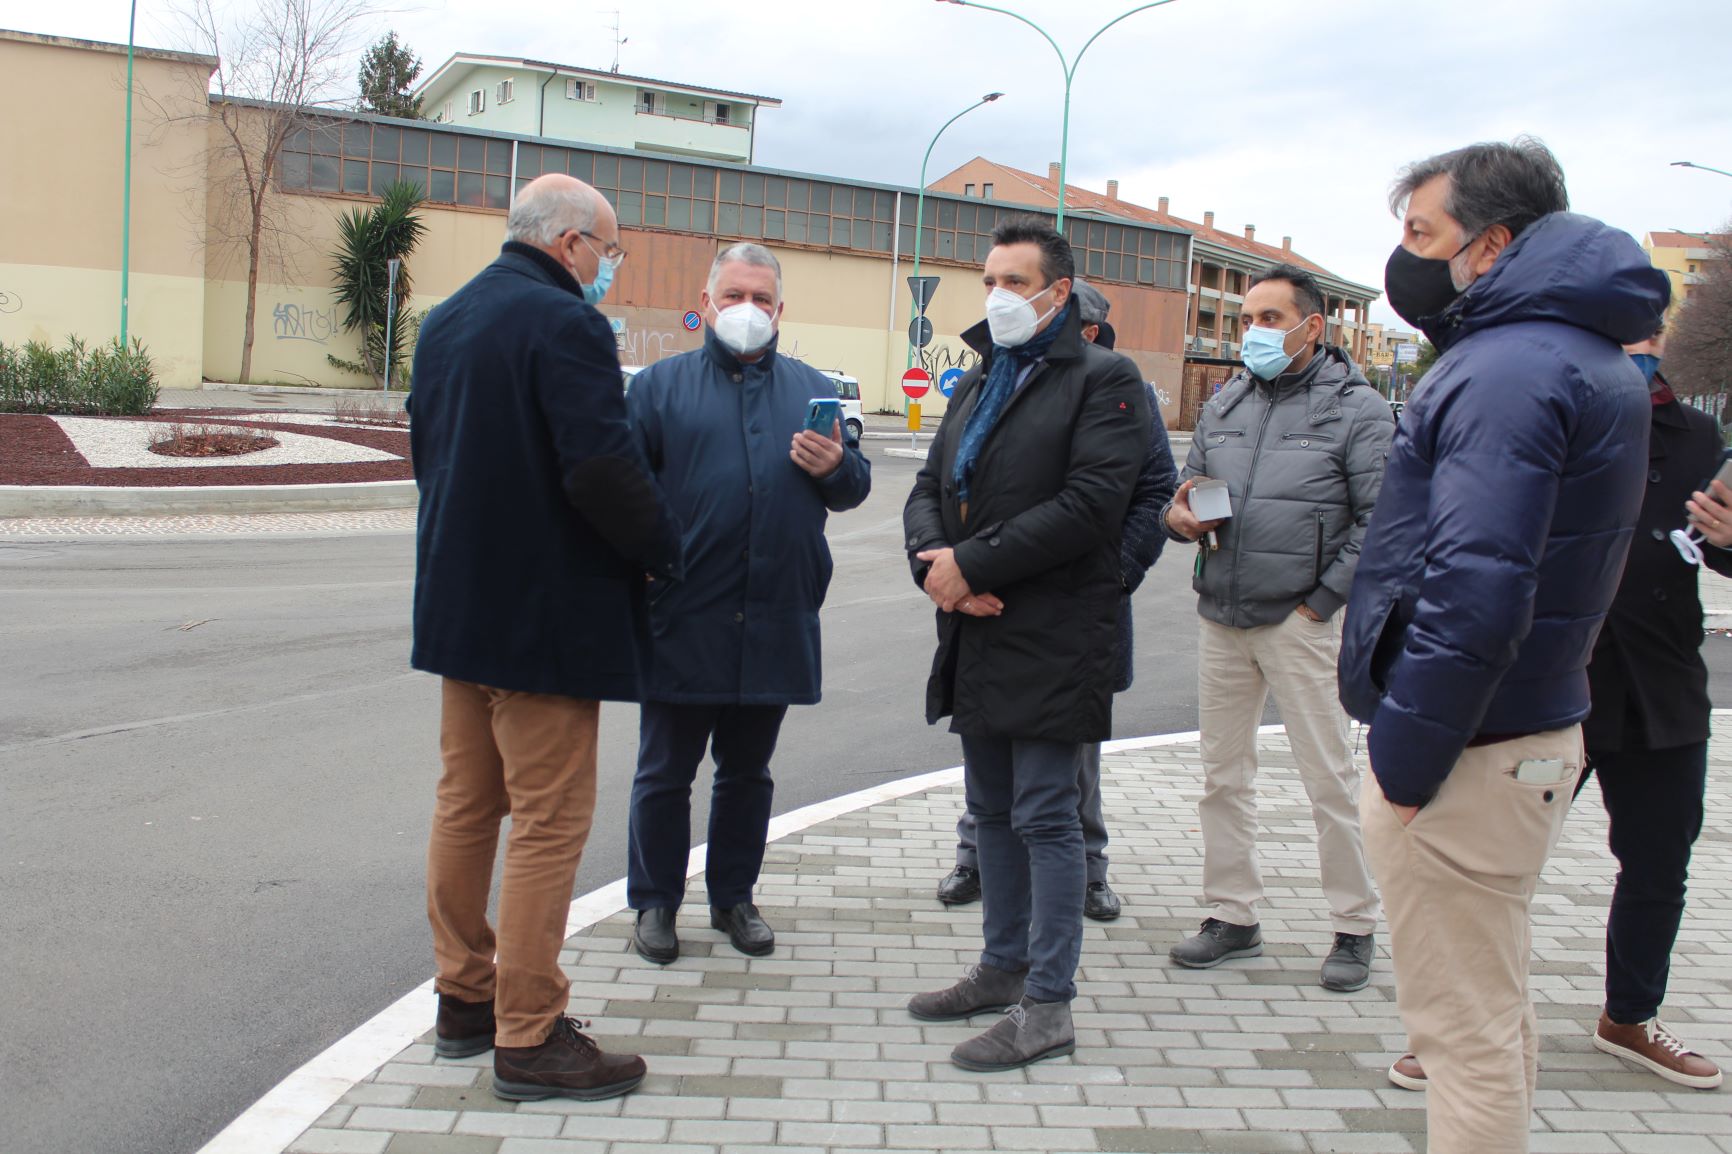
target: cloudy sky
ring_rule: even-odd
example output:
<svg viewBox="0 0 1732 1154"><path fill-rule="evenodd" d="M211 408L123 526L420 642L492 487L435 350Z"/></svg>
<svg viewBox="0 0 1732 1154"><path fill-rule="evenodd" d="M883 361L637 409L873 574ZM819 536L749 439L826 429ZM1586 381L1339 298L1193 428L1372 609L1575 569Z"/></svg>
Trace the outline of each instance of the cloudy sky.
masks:
<svg viewBox="0 0 1732 1154"><path fill-rule="evenodd" d="M1256 224L1260 240L1290 235L1303 254L1356 281L1376 285L1398 231L1384 204L1388 182L1402 163L1470 141L1532 133L1548 142L1564 162L1574 207L1630 231L1715 229L1732 216L1732 178L1667 166L1680 159L1732 170L1732 72L1717 55L1732 41L1732 3L1720 0L1452 0L1447 4L1376 0L1176 0L1126 19L1095 42L1078 70L1072 94L1070 178L1098 190L1115 177L1126 199L1149 204L1167 194L1174 212L1193 219L1212 209L1221 228ZM929 0L762 0L729 4L691 0L413 0L378 18L378 31L394 27L432 68L454 51L528 56L593 68L612 64L615 11L626 42L619 55L623 72L776 96L785 103L761 118L757 157L771 166L913 185L932 132L985 91L1007 95L952 126L933 154L933 177L978 154L1035 172L1058 158L1063 85L1058 57L1032 29L998 14ZM123 0L0 0L0 27L124 42L127 11ZM1047 28L1068 55L1136 0L997 0ZM140 0L140 42L176 48L165 0ZM1395 320L1381 304L1373 319Z"/></svg>

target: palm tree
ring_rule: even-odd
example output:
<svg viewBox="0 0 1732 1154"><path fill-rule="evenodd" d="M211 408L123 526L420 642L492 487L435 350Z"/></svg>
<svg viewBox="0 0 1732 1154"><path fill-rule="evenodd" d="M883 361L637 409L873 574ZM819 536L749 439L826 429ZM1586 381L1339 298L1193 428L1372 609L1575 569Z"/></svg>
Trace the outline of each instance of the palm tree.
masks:
<svg viewBox="0 0 1732 1154"><path fill-rule="evenodd" d="M404 363L412 282L407 262L427 228L416 212L424 197L419 184L397 182L387 186L379 203L368 210L354 209L339 219L340 244L334 256L333 270L337 281L336 300L346 309L344 324L347 331L362 331L361 361L357 364L329 358L336 366L366 372L383 386L385 382L387 316L390 312L390 361L393 378ZM393 303L388 290L390 261L402 261L396 278Z"/></svg>

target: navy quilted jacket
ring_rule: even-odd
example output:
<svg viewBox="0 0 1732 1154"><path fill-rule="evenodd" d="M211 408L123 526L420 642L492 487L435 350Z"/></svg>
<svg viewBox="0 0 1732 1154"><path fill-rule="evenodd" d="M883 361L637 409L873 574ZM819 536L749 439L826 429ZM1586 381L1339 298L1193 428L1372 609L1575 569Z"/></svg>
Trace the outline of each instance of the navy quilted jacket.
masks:
<svg viewBox="0 0 1732 1154"><path fill-rule="evenodd" d="M1583 721L1590 709L1586 667L1621 574L1645 488L1650 401L1642 376L1620 346L1652 335L1669 300L1669 284L1628 235L1585 216L1561 213L1542 218L1515 240L1488 273L1424 328L1442 354L1402 416L1351 592L1340 661L1341 698L1349 713L1370 725L1370 763L1387 798L1399 804L1422 805L1434 795L1472 738L1550 731Z"/></svg>

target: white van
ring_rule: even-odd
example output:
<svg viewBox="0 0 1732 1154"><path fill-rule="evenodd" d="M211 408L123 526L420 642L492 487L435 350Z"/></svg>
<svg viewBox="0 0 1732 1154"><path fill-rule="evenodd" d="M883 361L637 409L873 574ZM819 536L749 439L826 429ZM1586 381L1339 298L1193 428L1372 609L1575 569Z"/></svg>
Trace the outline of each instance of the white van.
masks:
<svg viewBox="0 0 1732 1154"><path fill-rule="evenodd" d="M817 370L835 382L845 427L858 439L864 433L863 413L858 380L835 369Z"/></svg>

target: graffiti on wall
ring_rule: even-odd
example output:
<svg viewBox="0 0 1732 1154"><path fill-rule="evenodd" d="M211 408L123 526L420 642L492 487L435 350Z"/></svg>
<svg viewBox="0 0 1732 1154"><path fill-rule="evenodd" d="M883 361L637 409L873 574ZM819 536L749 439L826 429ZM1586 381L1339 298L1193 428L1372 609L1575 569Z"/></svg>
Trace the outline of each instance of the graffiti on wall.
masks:
<svg viewBox="0 0 1732 1154"><path fill-rule="evenodd" d="M952 368L959 368L965 373L980 361L980 355L966 345L953 348L947 345L930 344L919 351L918 358L920 364L935 380L944 372Z"/></svg>
<svg viewBox="0 0 1732 1154"><path fill-rule="evenodd" d="M1157 385L1154 390L1157 401L1162 410L1166 410L1171 409L1173 405L1173 400L1168 390Z"/></svg>
<svg viewBox="0 0 1732 1154"><path fill-rule="evenodd" d="M23 305L22 297L15 293L0 290L0 314L7 314L19 312Z"/></svg>
<svg viewBox="0 0 1732 1154"><path fill-rule="evenodd" d="M279 341L301 340L324 344L341 330L336 307L332 305L316 308L290 302L279 302L272 311L274 337Z"/></svg>

